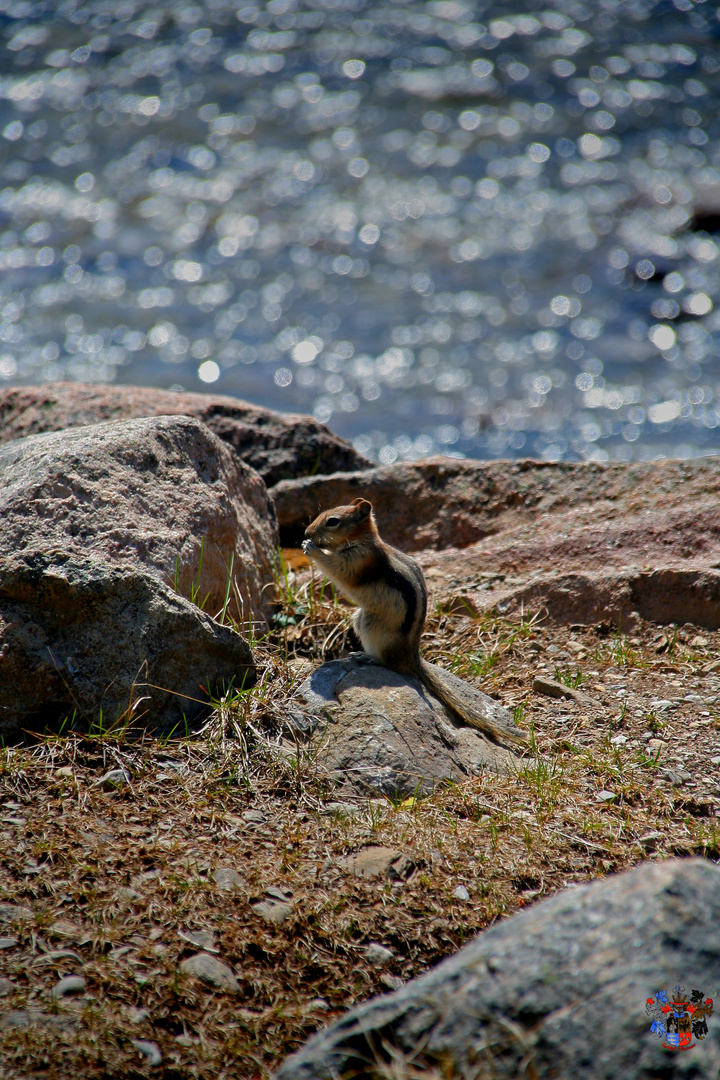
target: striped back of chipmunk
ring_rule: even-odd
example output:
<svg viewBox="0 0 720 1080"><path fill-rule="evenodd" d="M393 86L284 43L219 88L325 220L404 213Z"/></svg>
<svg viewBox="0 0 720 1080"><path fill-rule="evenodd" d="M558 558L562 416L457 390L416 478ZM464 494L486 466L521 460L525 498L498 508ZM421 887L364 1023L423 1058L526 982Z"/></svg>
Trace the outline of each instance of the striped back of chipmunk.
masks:
<svg viewBox="0 0 720 1080"><path fill-rule="evenodd" d="M363 586L385 586L384 592L394 594L401 599L403 608L402 619L398 628L407 638L412 639L419 626L421 630L425 620L427 603L427 593L423 575L417 563L397 550L383 546L369 554L362 562L358 561L354 569L352 585L354 592L362 590ZM376 605L371 603L366 605L370 611Z"/></svg>

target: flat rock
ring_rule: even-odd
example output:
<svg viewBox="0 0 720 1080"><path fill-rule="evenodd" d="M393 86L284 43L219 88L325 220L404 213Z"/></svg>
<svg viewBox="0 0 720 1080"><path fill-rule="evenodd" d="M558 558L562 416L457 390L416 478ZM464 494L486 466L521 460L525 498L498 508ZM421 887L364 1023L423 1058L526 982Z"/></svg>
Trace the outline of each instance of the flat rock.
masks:
<svg viewBox="0 0 720 1080"><path fill-rule="evenodd" d="M554 698L559 699L563 698L576 701L578 704L593 705L598 705L597 701L583 692L577 689L566 685L558 681L542 676L536 676L533 681L532 687L535 692Z"/></svg>
<svg viewBox="0 0 720 1080"><path fill-rule="evenodd" d="M36 1009L17 1009L4 1013L0 1013L0 1030L25 1029L37 1024L47 1023L50 1018L48 1014Z"/></svg>
<svg viewBox="0 0 720 1080"><path fill-rule="evenodd" d="M212 876L215 883L220 890L231 892L242 887L243 880L239 873L232 867L219 867L214 872Z"/></svg>
<svg viewBox="0 0 720 1080"><path fill-rule="evenodd" d="M523 1074L567 1080L646 1080L651 1077L716 1077L720 1068L720 1025L710 1016L708 1034L686 1053L673 1057L650 1031L652 1019L646 1012L646 1001L664 988L669 994L679 981L709 997L716 996L720 960L720 868L702 859L645 864L631 872L563 891L552 898L490 928L455 955L393 993L362 1004L319 1033L280 1067L275 1080L329 1080L362 1072L375 1047L396 1048L393 1057L411 1056L421 1045L427 1071L451 1061L455 1075L476 1075L479 1045L492 1047L492 1075L499 1080L513 1080Z"/></svg>
<svg viewBox="0 0 720 1080"><path fill-rule="evenodd" d="M291 723L317 746L317 763L342 787L350 793L404 796L430 792L441 781L466 779L485 769L504 771L515 758L511 752L486 739L478 730L462 724L413 677L406 677L382 667L348 658L323 664L299 687L291 714ZM486 710L496 723L512 726L512 716L499 703L445 672L444 676Z"/></svg>
<svg viewBox="0 0 720 1080"><path fill-rule="evenodd" d="M92 559L116 566L141 566L188 598L194 586L208 614L215 617L224 607L230 564L235 585L230 591L228 612L240 624L251 618L263 622L267 613L265 586L272 580L271 565L277 537L273 508L262 480L199 420L178 415L111 423L24 438L0 446L0 552L58 560Z"/></svg>
<svg viewBox="0 0 720 1080"><path fill-rule="evenodd" d="M6 923L10 924L27 922L33 920L34 916L32 909L26 906L16 904L9 902L0 902L0 923Z"/></svg>
<svg viewBox="0 0 720 1080"><path fill-rule="evenodd" d="M240 989L239 984L232 970L229 966L208 953L201 952L187 958L180 963L180 970L185 974L196 978L216 990L231 993L237 993Z"/></svg>
<svg viewBox="0 0 720 1080"><path fill-rule="evenodd" d="M72 975L63 978L58 981L53 988L51 993L52 999L57 999L76 994L83 994L87 987L86 979L82 976Z"/></svg>
<svg viewBox="0 0 720 1080"><path fill-rule="evenodd" d="M95 786L100 787L106 791L114 791L126 785L130 782L130 777L127 771L123 768L116 768L110 770L95 782Z"/></svg>
<svg viewBox="0 0 720 1080"><path fill-rule="evenodd" d="M241 458L258 472L269 486L282 480L314 473L329 473L339 470L365 469L372 464L350 445L312 417L277 413L228 396L168 391L148 387L91 385L76 383L55 383L51 385L14 387L0 393L0 442L40 433L90 425L105 421L162 415L184 415L200 419Z"/></svg>
<svg viewBox="0 0 720 1080"><path fill-rule="evenodd" d="M46 931L50 933L53 937L59 937L73 942L77 944L86 944L92 940L92 932L88 933L87 928L79 925L71 920L61 918L54 921Z"/></svg>
<svg viewBox="0 0 720 1080"><path fill-rule="evenodd" d="M366 961L372 966L380 968L386 966L392 959L394 955L393 951L381 945L380 943L372 942L363 948L363 954Z"/></svg>
<svg viewBox="0 0 720 1080"><path fill-rule="evenodd" d="M341 859L339 865L353 876L364 879L370 879L385 877L395 880L401 880L409 876L414 868L414 862L399 850L379 845L371 845Z"/></svg>
<svg viewBox="0 0 720 1080"><path fill-rule="evenodd" d="M178 936L181 940L185 941L206 952L213 953L217 952L214 932L205 930L190 930L178 929Z"/></svg>
<svg viewBox="0 0 720 1080"><path fill-rule="evenodd" d="M433 458L417 462L282 482L271 489L284 544L298 545L309 521L321 510L362 496L372 501L382 538L406 551L417 552L435 600L451 611L476 615L497 610L500 614L544 612L549 621L564 623L611 623L630 630L639 618L660 623L692 623L712 629L720 627L720 466L718 458L625 464L519 461L488 462Z"/></svg>
<svg viewBox="0 0 720 1080"><path fill-rule="evenodd" d="M271 490L284 543L296 543L319 510L350 502L359 495L372 501L383 539L407 551L462 547L488 537L498 537L498 552L519 543L515 566L531 559L533 548L568 556L577 552L578 540L585 536L584 546L595 552L598 567L608 552L626 562L627 548L637 552L647 543L661 553L671 535L675 544L689 543L695 554L710 544L715 552L720 551L717 523L719 518L720 462L715 458L624 463L513 461L479 461L434 457L415 462L373 468L362 471L309 476L276 484Z"/></svg>
<svg viewBox="0 0 720 1080"><path fill-rule="evenodd" d="M252 684L255 672L251 650L243 638L228 626L221 626L142 567L116 566L77 557L70 559L62 550L45 554L16 554L0 559L0 737L12 743L26 730L42 731L72 717L75 727L98 722L101 715L106 728L124 716L138 725L164 732L208 714L207 688L217 694L230 682Z"/></svg>
<svg viewBox="0 0 720 1080"><path fill-rule="evenodd" d="M284 897L273 895L268 891L264 899L251 905L253 911L265 921L275 925L282 925L290 919L294 911L294 904Z"/></svg>
<svg viewBox="0 0 720 1080"><path fill-rule="evenodd" d="M639 567L607 567L601 571L565 571L559 563L555 571L529 575L523 580L500 582L490 590L470 589L462 593L462 601L476 614L494 611L504 614L534 613L541 611L549 622L565 624L611 624L629 632L643 620L663 625L688 622L712 629L720 628L720 573L713 569L699 569L682 566L668 566L650 570ZM425 571L443 578L455 578L459 575L470 581L487 563L487 554L473 547L460 552L418 557ZM454 596L449 606L458 611L458 597Z"/></svg>
<svg viewBox="0 0 720 1080"><path fill-rule="evenodd" d="M115 894L117 902L124 906L131 906L142 898L142 894L136 889L129 887L120 887Z"/></svg>

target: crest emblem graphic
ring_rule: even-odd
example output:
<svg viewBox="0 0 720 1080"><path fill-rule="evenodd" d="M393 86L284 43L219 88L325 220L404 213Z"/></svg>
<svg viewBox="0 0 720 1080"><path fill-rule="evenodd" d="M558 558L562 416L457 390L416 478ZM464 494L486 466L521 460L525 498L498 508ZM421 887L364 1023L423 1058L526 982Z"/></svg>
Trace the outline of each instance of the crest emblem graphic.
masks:
<svg viewBox="0 0 720 1080"><path fill-rule="evenodd" d="M693 988L688 999L684 985L676 985L672 990L670 1000L665 990L658 991L653 998L648 998L645 1007L647 1015L652 1018L651 1031L656 1038L663 1039L663 1047L670 1050L685 1051L696 1045L692 1040L694 1038L702 1040L708 1032L707 1018L713 1013L713 1002L711 998L704 998L702 991Z"/></svg>

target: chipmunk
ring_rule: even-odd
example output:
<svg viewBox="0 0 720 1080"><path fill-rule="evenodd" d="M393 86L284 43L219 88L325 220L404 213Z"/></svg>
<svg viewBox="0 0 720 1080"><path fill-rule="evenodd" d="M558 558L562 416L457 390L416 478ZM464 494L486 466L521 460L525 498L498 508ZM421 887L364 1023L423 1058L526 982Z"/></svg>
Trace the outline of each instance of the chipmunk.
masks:
<svg viewBox="0 0 720 1080"><path fill-rule="evenodd" d="M358 497L350 505L335 507L319 515L306 530L302 550L335 585L360 607L354 618L354 628L365 652L384 666L397 672L416 676L430 692L468 724L497 740L523 744L527 739L525 732L508 730L472 709L420 656L420 643L427 610L427 590L421 567L413 558L382 541L379 535L371 503Z"/></svg>

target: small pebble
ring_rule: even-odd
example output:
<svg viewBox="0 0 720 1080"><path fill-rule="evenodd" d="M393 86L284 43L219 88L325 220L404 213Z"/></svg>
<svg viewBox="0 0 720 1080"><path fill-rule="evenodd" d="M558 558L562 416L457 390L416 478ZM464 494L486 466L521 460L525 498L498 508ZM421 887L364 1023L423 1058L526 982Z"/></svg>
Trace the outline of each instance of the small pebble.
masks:
<svg viewBox="0 0 720 1080"><path fill-rule="evenodd" d="M233 868L227 867L219 867L213 874L213 880L220 890L227 891L232 891L242 886L242 879L238 873Z"/></svg>
<svg viewBox="0 0 720 1080"><path fill-rule="evenodd" d="M358 813L358 808L352 804L345 802L335 801L324 804L320 811L324 815L336 815L353 816Z"/></svg>
<svg viewBox="0 0 720 1080"><path fill-rule="evenodd" d="M294 905L284 898L280 890L271 888L267 890L266 898L251 905L253 911L267 922L276 925L281 925L290 919L294 910Z"/></svg>
<svg viewBox="0 0 720 1080"><path fill-rule="evenodd" d="M371 965L377 967L383 967L393 958L394 952L378 943L373 942L367 945L364 950L365 959Z"/></svg>
<svg viewBox="0 0 720 1080"><path fill-rule="evenodd" d="M52 996L54 1000L75 994L81 994L86 990L87 984L85 979L81 976L68 976L59 980L52 990Z"/></svg>
<svg viewBox="0 0 720 1080"><path fill-rule="evenodd" d="M138 1053L147 1059L148 1063L152 1068L161 1065L163 1060L162 1054L160 1048L156 1042L148 1040L131 1039L132 1045L137 1049Z"/></svg>
<svg viewBox="0 0 720 1080"><path fill-rule="evenodd" d="M195 977L214 989L227 992L237 993L240 988L232 969L214 956L201 952L185 959L180 965L180 970L184 973Z"/></svg>
<svg viewBox="0 0 720 1080"><path fill-rule="evenodd" d="M185 941L204 951L215 953L218 951L215 945L215 935L212 931L198 930L190 930L178 929L178 936L181 940Z"/></svg>
<svg viewBox="0 0 720 1080"><path fill-rule="evenodd" d="M0 903L0 922L13 922L28 921L33 918L33 912L31 908L11 903Z"/></svg>
<svg viewBox="0 0 720 1080"><path fill-rule="evenodd" d="M186 1048L189 1048L195 1045L195 1041L192 1037L185 1034L177 1035L176 1034L175 1039L176 1043Z"/></svg>
<svg viewBox="0 0 720 1080"><path fill-rule="evenodd" d="M266 889L266 896L283 901L287 901L293 896L292 891L288 888L280 888L271 886Z"/></svg>
<svg viewBox="0 0 720 1080"><path fill-rule="evenodd" d="M308 1014L315 1012L327 1012L330 1008L326 1000L321 998L313 998L302 1006L303 1013Z"/></svg>
<svg viewBox="0 0 720 1080"><path fill-rule="evenodd" d="M611 802L616 799L616 794L608 790L600 790L596 795L596 801L607 803Z"/></svg>
<svg viewBox="0 0 720 1080"><path fill-rule="evenodd" d="M121 768L117 768L109 771L97 781L95 786L99 787L106 791L112 791L129 783L129 776L125 770Z"/></svg>
<svg viewBox="0 0 720 1080"><path fill-rule="evenodd" d="M6 996L10 994L14 988L14 985L11 980L5 977L0 977L0 997Z"/></svg>
<svg viewBox="0 0 720 1080"><path fill-rule="evenodd" d="M470 895L468 890L465 885L460 884L455 887L452 893L453 897L459 900L464 901L470 901Z"/></svg>
<svg viewBox="0 0 720 1080"><path fill-rule="evenodd" d="M656 832L651 832L639 838L637 842L647 850L654 850L659 842L663 840L664 836L663 832L655 831Z"/></svg>
<svg viewBox="0 0 720 1080"><path fill-rule="evenodd" d="M132 1023L143 1023L148 1017L150 1012L146 1009L131 1005L126 1007L125 1012L129 1021Z"/></svg>
<svg viewBox="0 0 720 1080"><path fill-rule="evenodd" d="M116 897L118 903L125 905L131 904L140 899L142 894L137 890L131 887L122 887L117 890Z"/></svg>
<svg viewBox="0 0 720 1080"><path fill-rule="evenodd" d="M624 744L628 741L628 737L623 734L619 734L611 738L611 744L619 746Z"/></svg>

